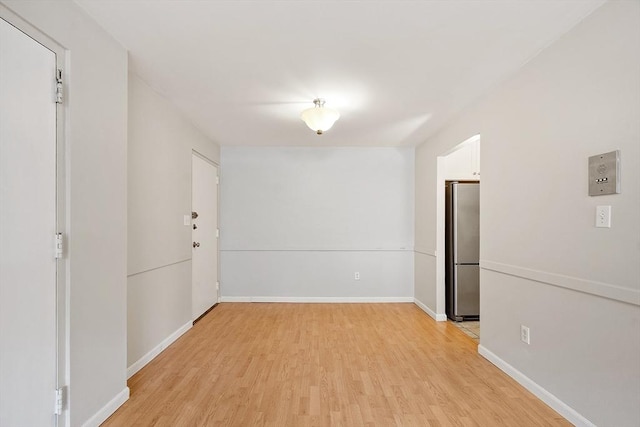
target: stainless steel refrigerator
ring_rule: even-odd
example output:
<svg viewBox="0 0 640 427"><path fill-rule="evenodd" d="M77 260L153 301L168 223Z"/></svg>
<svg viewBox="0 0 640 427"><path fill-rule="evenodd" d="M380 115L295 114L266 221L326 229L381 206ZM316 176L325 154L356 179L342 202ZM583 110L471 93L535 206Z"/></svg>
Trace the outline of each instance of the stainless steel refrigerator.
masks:
<svg viewBox="0 0 640 427"><path fill-rule="evenodd" d="M446 222L445 226L446 240L445 274L446 288L446 313L449 318L456 321L471 320L479 319L479 183L463 182L446 182Z"/></svg>

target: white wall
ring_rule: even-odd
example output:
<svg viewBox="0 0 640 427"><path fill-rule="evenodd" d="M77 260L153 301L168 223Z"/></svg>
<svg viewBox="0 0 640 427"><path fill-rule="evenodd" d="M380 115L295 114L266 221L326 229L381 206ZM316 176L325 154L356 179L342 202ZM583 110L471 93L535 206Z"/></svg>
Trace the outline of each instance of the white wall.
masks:
<svg viewBox="0 0 640 427"><path fill-rule="evenodd" d="M191 325L191 227L184 225L183 216L191 214L191 165L192 149L219 163L219 147L186 120L176 108L133 74L129 75L128 218L129 223L128 244L128 343L127 362L130 374L141 367L167 344L167 339L175 339Z"/></svg>
<svg viewBox="0 0 640 427"><path fill-rule="evenodd" d="M221 292L224 299L318 299L330 300L385 299L410 299L413 295L413 149L376 148L222 148L221 201ZM355 271L360 272L361 280L354 281Z"/></svg>
<svg viewBox="0 0 640 427"><path fill-rule="evenodd" d="M482 136L481 247L481 353L539 394L564 415L578 425L640 426L640 333L640 145L640 2L608 2L519 71L514 77L416 150L416 247L433 248L436 240L435 169L437 156L476 133ZM622 152L622 194L589 198L587 190L587 157L616 149ZM416 295L435 302L435 265L416 258ZM612 205L613 222L612 229L594 229L595 205ZM531 346L519 341L520 324L531 327Z"/></svg>
<svg viewBox="0 0 640 427"><path fill-rule="evenodd" d="M104 408L114 409L129 396L126 381L126 244L127 222L126 212L127 100L127 53L73 2L3 1L5 5L68 50L65 72L67 91L65 103L66 127L68 244L67 323L69 342L67 381L69 388L70 425L78 426L88 421L97 423Z"/></svg>

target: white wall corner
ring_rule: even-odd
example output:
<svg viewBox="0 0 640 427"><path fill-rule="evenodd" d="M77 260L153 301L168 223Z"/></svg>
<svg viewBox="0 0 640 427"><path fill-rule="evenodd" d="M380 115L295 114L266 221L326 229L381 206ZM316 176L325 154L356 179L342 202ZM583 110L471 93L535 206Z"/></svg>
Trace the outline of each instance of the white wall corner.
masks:
<svg viewBox="0 0 640 427"><path fill-rule="evenodd" d="M165 339L159 344L127 368L127 380L131 377L161 353L165 349L175 341L192 327L193 323L189 321Z"/></svg>
<svg viewBox="0 0 640 427"><path fill-rule="evenodd" d="M101 424L110 416L123 404L127 401L130 395L130 391L128 387L125 388L88 420L82 424L82 427L97 427Z"/></svg>
<svg viewBox="0 0 640 427"><path fill-rule="evenodd" d="M415 298L414 297L413 302L426 313L435 320L439 322L446 321L447 319L446 314L442 313L438 314L432 310L425 304L419 300Z"/></svg>
<svg viewBox="0 0 640 427"><path fill-rule="evenodd" d="M557 397L542 387L518 370L482 345L478 345L478 353L496 366L557 412L577 427L597 427L591 422Z"/></svg>

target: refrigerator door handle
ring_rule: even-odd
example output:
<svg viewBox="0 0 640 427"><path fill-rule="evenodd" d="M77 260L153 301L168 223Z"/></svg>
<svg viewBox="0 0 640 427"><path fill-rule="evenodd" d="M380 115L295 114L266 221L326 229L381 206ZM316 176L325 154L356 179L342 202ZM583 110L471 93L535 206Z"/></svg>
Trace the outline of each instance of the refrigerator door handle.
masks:
<svg viewBox="0 0 640 427"><path fill-rule="evenodd" d="M457 219L458 200L457 199L457 183L451 183L451 200L452 204L451 217L451 224L452 234L453 250L452 254L453 258L452 261L455 266L457 264L458 256L458 251L457 244L458 240Z"/></svg>

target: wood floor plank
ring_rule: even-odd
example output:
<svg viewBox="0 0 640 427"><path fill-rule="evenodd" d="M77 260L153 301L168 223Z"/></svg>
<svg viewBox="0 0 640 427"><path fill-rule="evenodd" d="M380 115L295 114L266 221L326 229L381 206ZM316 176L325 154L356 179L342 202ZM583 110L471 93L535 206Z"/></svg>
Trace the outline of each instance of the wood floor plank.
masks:
<svg viewBox="0 0 640 427"><path fill-rule="evenodd" d="M314 304L222 303L201 320L189 331L129 380L131 398L102 425L107 426L418 426L571 426L568 422L477 353L477 344L461 330L445 322L435 322L413 304Z"/></svg>

